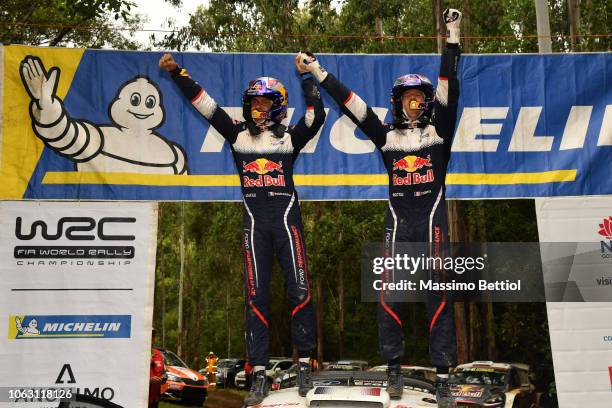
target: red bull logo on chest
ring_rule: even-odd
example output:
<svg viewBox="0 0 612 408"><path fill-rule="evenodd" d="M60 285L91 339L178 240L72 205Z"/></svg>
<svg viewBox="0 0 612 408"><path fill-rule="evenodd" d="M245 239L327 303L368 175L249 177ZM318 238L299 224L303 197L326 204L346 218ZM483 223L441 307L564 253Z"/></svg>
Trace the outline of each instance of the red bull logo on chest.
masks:
<svg viewBox="0 0 612 408"><path fill-rule="evenodd" d="M408 155L398 160L393 162L393 170L403 170L411 173L424 167L432 167L430 156L423 158L418 156L412 155Z"/></svg>
<svg viewBox="0 0 612 408"><path fill-rule="evenodd" d="M408 155L398 160L393 162L393 185L413 185L434 182L434 174L433 169L428 169L425 174L418 173L416 171L424 167L432 168L432 164L430 156L426 158L412 155ZM395 170L402 170L407 172L406 176L401 177L395 174Z"/></svg>
<svg viewBox="0 0 612 408"><path fill-rule="evenodd" d="M275 177L268 173L283 173L282 161L276 162L263 158L259 158L248 163L243 162L243 183L245 187L257 187L280 186L285 186L285 175L280 174ZM247 173L253 173L259 176L255 178L251 178Z"/></svg>

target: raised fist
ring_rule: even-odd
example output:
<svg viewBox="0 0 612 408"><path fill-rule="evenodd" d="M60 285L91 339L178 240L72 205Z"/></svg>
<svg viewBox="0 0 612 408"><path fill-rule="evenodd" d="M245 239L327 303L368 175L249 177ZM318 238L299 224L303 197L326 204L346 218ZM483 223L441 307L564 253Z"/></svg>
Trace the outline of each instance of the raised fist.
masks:
<svg viewBox="0 0 612 408"><path fill-rule="evenodd" d="M170 53L166 53L160 58L159 63L159 67L164 70L170 72L174 70L179 67L179 66Z"/></svg>
<svg viewBox="0 0 612 408"><path fill-rule="evenodd" d="M458 10L450 8L447 8L443 13L443 18L446 25L449 30L452 28L458 27L460 23L462 16L461 12Z"/></svg>
<svg viewBox="0 0 612 408"><path fill-rule="evenodd" d="M308 72L312 74L320 83L327 77L327 73L320 65L313 53L309 52L304 52L306 53L300 51L297 55L295 60L296 68L300 74Z"/></svg>
<svg viewBox="0 0 612 408"><path fill-rule="evenodd" d="M312 72L313 70L318 64L313 64L316 60L315 55L309 52L304 53L300 51L296 56L295 62L296 68L300 74L308 72Z"/></svg>
<svg viewBox="0 0 612 408"><path fill-rule="evenodd" d="M460 31L460 24L462 15L461 12L455 9L446 9L443 13L443 18L447 28L449 34L447 40L448 43L459 43Z"/></svg>

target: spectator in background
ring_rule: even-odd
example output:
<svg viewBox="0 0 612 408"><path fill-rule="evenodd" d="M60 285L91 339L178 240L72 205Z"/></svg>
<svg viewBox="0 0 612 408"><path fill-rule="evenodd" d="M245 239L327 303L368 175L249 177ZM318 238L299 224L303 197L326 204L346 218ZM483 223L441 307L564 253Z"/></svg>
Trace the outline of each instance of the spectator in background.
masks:
<svg viewBox="0 0 612 408"><path fill-rule="evenodd" d="M165 370L162 352L154 347L156 331L152 329L151 348L150 375L148 407L151 408L157 408L160 400L161 392L161 387Z"/></svg>
<svg viewBox="0 0 612 408"><path fill-rule="evenodd" d="M209 384L212 385L216 385L216 377L218 358L211 350L206 358L206 361L207 365L206 370Z"/></svg>
<svg viewBox="0 0 612 408"><path fill-rule="evenodd" d="M245 373L246 389L250 389L252 382L253 367L252 366L248 360L245 363L244 369Z"/></svg>

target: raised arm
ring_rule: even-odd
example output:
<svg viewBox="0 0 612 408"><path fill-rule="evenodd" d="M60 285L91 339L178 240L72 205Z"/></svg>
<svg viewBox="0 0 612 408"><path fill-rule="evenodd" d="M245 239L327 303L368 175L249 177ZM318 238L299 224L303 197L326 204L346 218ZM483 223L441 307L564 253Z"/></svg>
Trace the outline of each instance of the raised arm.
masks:
<svg viewBox="0 0 612 408"><path fill-rule="evenodd" d="M386 130L382 122L369 106L355 93L349 89L336 78L325 70L311 53L298 55L305 69L309 72L319 81L322 86L339 105L343 113L347 115L374 143L377 147L381 147L385 144L386 134Z"/></svg>
<svg viewBox="0 0 612 408"><path fill-rule="evenodd" d="M305 146L307 142L315 136L325 121L325 112L324 107L318 87L313 76L300 65L299 54L296 58L296 68L300 74L302 87L306 105L306 111L304 115L294 127L290 129L292 139L292 143L296 152L300 150Z"/></svg>
<svg viewBox="0 0 612 408"><path fill-rule="evenodd" d="M221 108L211 96L207 94L203 88L195 81L191 78L185 69L180 67L170 54L164 54L159 61L160 68L167 71L171 74L173 80L186 98L190 100L192 104L205 119L231 144L235 142L239 132L242 127L229 116L225 110Z"/></svg>
<svg viewBox="0 0 612 408"><path fill-rule="evenodd" d="M60 72L59 68L53 67L47 72L40 58L33 56L26 56L20 66L20 75L25 88L31 99L30 108L30 114L34 132L45 144L60 154L77 162L89 160L99 154L104 144L103 137L98 127L85 120L75 120L69 117L62 101L56 94Z"/></svg>
<svg viewBox="0 0 612 408"><path fill-rule="evenodd" d="M442 54L439 77L436 92L436 99L434 110L433 122L439 136L445 140L445 144L451 145L453 133L457 117L457 107L459 95L459 83L457 77L457 68L460 56L459 38L461 14L458 10L452 9L446 9L443 16L449 33L445 49Z"/></svg>

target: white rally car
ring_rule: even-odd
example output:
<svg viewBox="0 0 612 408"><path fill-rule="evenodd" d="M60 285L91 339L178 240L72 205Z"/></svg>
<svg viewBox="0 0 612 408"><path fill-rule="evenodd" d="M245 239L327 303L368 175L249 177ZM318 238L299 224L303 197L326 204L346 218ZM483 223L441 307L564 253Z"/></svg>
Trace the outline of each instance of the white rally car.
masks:
<svg viewBox="0 0 612 408"><path fill-rule="evenodd" d="M494 408L537 408L539 404L539 397L532 382L532 376L529 366L524 364L495 363L491 361L476 361L471 363L457 366L451 375L449 381L451 394L458 407L472 407L477 408L481 407Z"/></svg>
<svg viewBox="0 0 612 408"><path fill-rule="evenodd" d="M299 397L296 387L272 391L269 396L255 408L279 408L284 407L299 408L314 407L337 408L343 407L362 408L422 408L437 408L435 397L435 389L432 382L422 378L406 376L403 397L399 400L390 400L389 395L385 390L386 384L386 372L374 372L352 371L347 372L337 371L322 371L313 374L313 382L314 388L304 397Z"/></svg>
<svg viewBox="0 0 612 408"><path fill-rule="evenodd" d="M436 369L433 367L429 367L409 365L401 365L401 371L404 377L415 377L424 378L434 383L436 376ZM388 367L387 365L381 365L370 368L368 371L381 372L386 372Z"/></svg>

